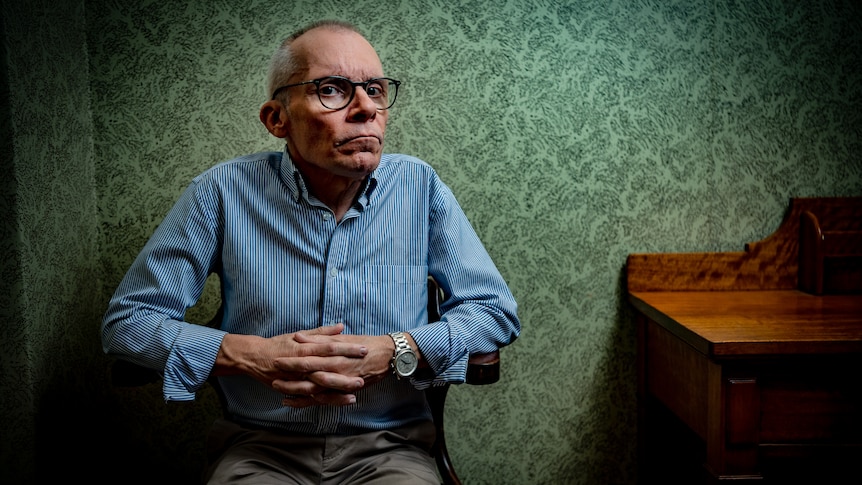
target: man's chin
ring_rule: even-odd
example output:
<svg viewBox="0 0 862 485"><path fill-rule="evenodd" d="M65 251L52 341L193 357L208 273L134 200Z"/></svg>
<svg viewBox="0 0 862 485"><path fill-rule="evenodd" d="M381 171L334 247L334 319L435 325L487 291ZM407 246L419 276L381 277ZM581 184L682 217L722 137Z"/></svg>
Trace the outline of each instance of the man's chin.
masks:
<svg viewBox="0 0 862 485"><path fill-rule="evenodd" d="M340 166L358 177L363 177L374 171L379 165L381 157L381 153L361 152L357 152L341 158Z"/></svg>

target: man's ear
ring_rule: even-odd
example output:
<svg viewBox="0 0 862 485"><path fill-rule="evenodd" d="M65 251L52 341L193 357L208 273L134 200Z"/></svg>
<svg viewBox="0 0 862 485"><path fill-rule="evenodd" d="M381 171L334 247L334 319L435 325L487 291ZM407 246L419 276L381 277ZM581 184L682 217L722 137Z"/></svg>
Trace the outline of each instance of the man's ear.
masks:
<svg viewBox="0 0 862 485"><path fill-rule="evenodd" d="M259 116L261 121L272 135L278 138L283 138L287 136L287 125L288 127L287 113L283 103L277 100L270 100L263 104L260 110Z"/></svg>

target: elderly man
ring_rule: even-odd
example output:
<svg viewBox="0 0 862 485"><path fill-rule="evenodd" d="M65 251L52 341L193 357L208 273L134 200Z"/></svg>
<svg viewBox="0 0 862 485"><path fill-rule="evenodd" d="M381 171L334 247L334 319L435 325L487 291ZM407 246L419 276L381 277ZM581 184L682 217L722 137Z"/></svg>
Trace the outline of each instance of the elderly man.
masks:
<svg viewBox="0 0 862 485"><path fill-rule="evenodd" d="M208 483L438 483L435 465L428 452L435 436L423 389L436 383L463 383L469 354L491 351L511 343L521 332L514 299L451 192L427 163L409 156L382 153L388 112L395 101L401 82L385 77L380 59L369 42L350 24L326 20L302 30L285 40L273 56L268 79L269 100L260 108L260 119L272 135L284 140L286 150L245 156L216 165L194 179L137 257L111 300L101 328L105 352L163 372L165 400L190 400L210 377L216 375L224 395L227 419L216 421L209 439L210 467L205 476ZM223 320L217 329L184 322L185 311L197 302L210 273L217 273L222 283ZM427 276L435 277L447 295L440 322L427 322Z"/></svg>

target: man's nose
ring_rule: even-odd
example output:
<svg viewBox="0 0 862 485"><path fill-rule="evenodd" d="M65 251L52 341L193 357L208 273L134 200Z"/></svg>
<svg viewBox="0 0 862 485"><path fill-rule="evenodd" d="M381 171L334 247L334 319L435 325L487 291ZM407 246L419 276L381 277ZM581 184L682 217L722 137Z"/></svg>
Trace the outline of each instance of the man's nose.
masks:
<svg viewBox="0 0 862 485"><path fill-rule="evenodd" d="M356 118L367 119L375 117L377 113L377 106L362 86L357 86L354 94L354 98L348 107L352 118Z"/></svg>

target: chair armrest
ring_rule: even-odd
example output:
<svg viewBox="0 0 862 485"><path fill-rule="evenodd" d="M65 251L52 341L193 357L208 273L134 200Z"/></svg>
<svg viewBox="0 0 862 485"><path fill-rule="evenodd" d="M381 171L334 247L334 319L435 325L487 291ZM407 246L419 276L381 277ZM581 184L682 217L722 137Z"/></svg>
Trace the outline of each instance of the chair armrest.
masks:
<svg viewBox="0 0 862 485"><path fill-rule="evenodd" d="M483 385L492 384L498 381L500 376L500 355L499 350L488 353L471 355L469 359L466 378L466 383L473 385Z"/></svg>
<svg viewBox="0 0 862 485"><path fill-rule="evenodd" d="M110 366L111 382L114 387L140 387L161 380L161 376L158 371L124 360L118 359L111 362Z"/></svg>

